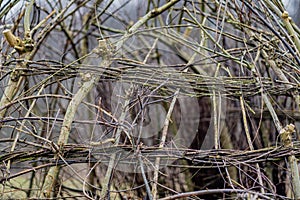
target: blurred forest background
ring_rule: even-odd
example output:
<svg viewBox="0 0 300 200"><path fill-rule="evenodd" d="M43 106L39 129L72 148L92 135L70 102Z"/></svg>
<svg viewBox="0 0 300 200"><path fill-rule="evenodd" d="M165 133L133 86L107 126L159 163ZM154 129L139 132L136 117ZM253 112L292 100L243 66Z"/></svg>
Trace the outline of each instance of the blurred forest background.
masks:
<svg viewBox="0 0 300 200"><path fill-rule="evenodd" d="M300 199L300 184L298 164L300 153L299 133L300 41L299 1L261 0L257 1L243 0L64 0L0 0L1 45L0 90L0 164L1 198L6 199L218 199Z"/></svg>

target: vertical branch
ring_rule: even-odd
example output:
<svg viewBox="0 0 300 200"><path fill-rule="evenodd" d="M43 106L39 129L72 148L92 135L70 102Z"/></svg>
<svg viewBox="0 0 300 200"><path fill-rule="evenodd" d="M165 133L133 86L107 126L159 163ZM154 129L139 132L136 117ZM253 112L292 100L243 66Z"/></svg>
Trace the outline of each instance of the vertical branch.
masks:
<svg viewBox="0 0 300 200"><path fill-rule="evenodd" d="M0 111L0 119L4 118L8 108L5 106L8 104L12 101L19 89L24 79L24 77L20 75L20 71L22 68L26 68L27 62L23 61L19 63L18 62L15 68L12 72L9 79L8 83L1 98L0 103L0 107L2 108ZM16 49L17 49L22 46L23 46L21 39L13 35L10 30L4 30L3 33L6 39L10 45ZM30 57L30 52L25 52L27 53L21 53L20 58L24 58L24 60L28 60Z"/></svg>
<svg viewBox="0 0 300 200"><path fill-rule="evenodd" d="M285 26L292 39L295 44L296 48L297 51L296 51L299 56L300 50L300 40L298 36L296 35L298 35L295 31L293 27L291 22L292 20L292 19L289 15L287 11L284 11L281 16L283 20Z"/></svg>
<svg viewBox="0 0 300 200"><path fill-rule="evenodd" d="M30 36L29 38L27 34L25 34L30 32L30 24L29 20L34 0L32 0L30 5L26 7L26 9L24 19L24 34L25 32L24 40L22 40L18 37L14 36L11 30L5 30L4 29L3 34L5 38L11 47L13 47L20 54L19 58L24 60L16 65L15 69L12 72L6 88L5 89L0 101L0 105L3 109L0 110L0 119L2 119L5 115L7 111L7 107L4 107L9 103L10 103L15 96L19 89L24 79L24 77L20 75L20 71L22 68L26 68L27 64L27 60L31 59L31 52L33 48L33 42Z"/></svg>
<svg viewBox="0 0 300 200"><path fill-rule="evenodd" d="M217 102L216 93L215 87L212 92L213 113L213 117L214 135L214 145L215 149L219 149L220 143L220 128L219 123L220 125L220 120L221 110L219 105L219 109L217 109L217 107L218 103L221 105L222 102L221 101ZM218 64L217 67L215 74L215 76L216 78L220 67L220 64ZM218 94L219 100L220 100L221 96L220 92L218 92Z"/></svg>
<svg viewBox="0 0 300 200"><path fill-rule="evenodd" d="M129 106L128 106L130 102L130 96L132 95L133 89L131 84L131 87L126 91L125 100L125 101L122 107L122 112L118 121L119 127L118 125L117 131L115 137L115 144L118 144L119 142L122 130L123 130L121 126L125 121L125 119L129 112ZM117 153L113 153L110 158L109 165L108 163L107 169L104 180L103 181L102 187L101 196L102 199L106 199L107 197L110 183L113 170L116 163Z"/></svg>
<svg viewBox="0 0 300 200"><path fill-rule="evenodd" d="M144 168L143 162L141 156L142 156L140 152L136 152L138 153L138 159L141 171L142 177L143 177L143 181L144 181L147 193L148 198L149 200L153 200L152 193L151 195L151 190L147 180L146 174Z"/></svg>
<svg viewBox="0 0 300 200"><path fill-rule="evenodd" d="M288 162L290 167L292 183L291 183L294 193L294 199L299 200L300 198L300 180L298 164L297 159L294 154L292 154L288 156ZM284 147L289 148L293 148L292 135L295 131L295 127L293 124L289 124L280 131L280 137Z"/></svg>
<svg viewBox="0 0 300 200"><path fill-rule="evenodd" d="M180 90L180 88L178 88L175 92L173 97L167 114L165 119L163 128L162 133L162 135L160 143L159 148L163 148L164 147L167 135L168 128L169 126L169 122L171 118L172 113L174 109L176 101L178 97ZM155 171L154 172L153 182L152 191L153 199L157 199L157 189L158 177L160 161L160 157L157 157L155 161L154 168ZM189 35L191 32L192 27L187 27L184 33L183 37L185 38L189 37ZM189 60L189 62L185 65L188 66L192 63L193 63L197 55L197 53L194 53ZM187 72L188 68L187 68L183 71L186 72ZM201 43L204 42L204 38L202 41L201 39Z"/></svg>
<svg viewBox="0 0 300 200"><path fill-rule="evenodd" d="M34 2L36 0L31 0L26 10L24 17L24 28L25 38L31 38L30 31L31 33L30 28L30 16Z"/></svg>
<svg viewBox="0 0 300 200"><path fill-rule="evenodd" d="M72 123L79 105L82 101L88 94L93 87L95 83L97 83L100 77L101 76L95 75L90 79L83 83L81 87L74 96L68 106L64 119L60 134L58 140L58 145L61 151L64 146L68 141L71 129ZM41 196L44 197L49 198L53 195L52 190L54 187L58 176L59 170L59 166L51 167L47 174L43 185L42 190ZM100 53L102 57L102 62L99 64L102 66L109 66L111 61L110 60L110 53L107 42L104 40L99 40L99 46L93 51L96 53ZM55 157L57 160L59 152Z"/></svg>
<svg viewBox="0 0 300 200"><path fill-rule="evenodd" d="M175 92L172 100L167 114L165 119L163 128L162 133L161 142L160 140L159 148L163 148L166 140L169 124L173 110L175 106L176 101L179 93L179 89L177 89L176 92ZM157 157L155 160L155 162L154 167L155 165L152 190L153 199L157 199L157 191L158 175L159 171L160 157Z"/></svg>
<svg viewBox="0 0 300 200"><path fill-rule="evenodd" d="M242 112L244 127L248 144L251 151L255 150L254 149L251 138L250 133L248 127L247 118L244 104L244 100L242 96L241 95L240 100L241 108ZM257 168L259 184L261 185L261 193L263 194L265 193L262 177L261 171L258 163L256 163L256 168Z"/></svg>

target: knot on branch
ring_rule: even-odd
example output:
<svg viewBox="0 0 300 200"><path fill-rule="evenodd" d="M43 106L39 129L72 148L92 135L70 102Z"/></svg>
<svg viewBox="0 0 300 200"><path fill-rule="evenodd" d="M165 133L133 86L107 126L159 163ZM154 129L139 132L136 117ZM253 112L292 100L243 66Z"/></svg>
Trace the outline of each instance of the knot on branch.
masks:
<svg viewBox="0 0 300 200"><path fill-rule="evenodd" d="M290 16L289 15L287 11L285 11L283 12L281 17L284 19L286 19Z"/></svg>
<svg viewBox="0 0 300 200"><path fill-rule="evenodd" d="M18 37L15 36L11 31L12 30L4 30L3 33L4 36L7 41L11 47L12 47L20 54L21 54L32 51L33 50L34 44L33 40L30 38L26 38L23 40Z"/></svg>
<svg viewBox="0 0 300 200"><path fill-rule="evenodd" d="M103 59L110 60L110 56L111 57L113 53L113 49L114 49L112 45L109 43L107 39L101 39L103 40L99 40L98 43L99 43L97 48L96 48L92 51L97 54L101 57L103 57Z"/></svg>
<svg viewBox="0 0 300 200"><path fill-rule="evenodd" d="M295 131L295 125L291 124L288 125L281 130L280 133L281 140L283 143L285 148L286 147L293 147L292 139L292 135Z"/></svg>

